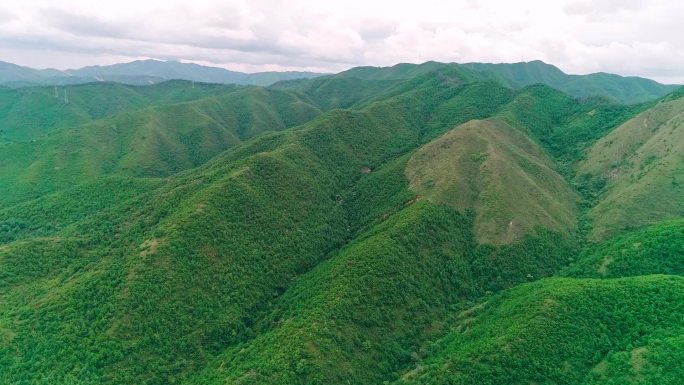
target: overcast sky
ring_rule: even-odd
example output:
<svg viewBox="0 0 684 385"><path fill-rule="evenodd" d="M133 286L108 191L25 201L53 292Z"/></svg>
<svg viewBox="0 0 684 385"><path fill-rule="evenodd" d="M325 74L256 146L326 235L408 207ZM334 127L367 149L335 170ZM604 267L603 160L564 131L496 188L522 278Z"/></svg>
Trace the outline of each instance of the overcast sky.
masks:
<svg viewBox="0 0 684 385"><path fill-rule="evenodd" d="M95 64L107 64L145 58L182 60L251 72L269 70L304 70L334 72L360 65L390 65L402 62L422 62L430 60L449 62L514 62L538 59L554 64L569 73L609 72L648 77L665 82L684 83L684 0L548 0L544 1L506 0L423 0L415 1L393 0L289 0L285 1L249 0L115 0L3 0L0 4L0 60L40 68L51 67L63 69Z"/></svg>

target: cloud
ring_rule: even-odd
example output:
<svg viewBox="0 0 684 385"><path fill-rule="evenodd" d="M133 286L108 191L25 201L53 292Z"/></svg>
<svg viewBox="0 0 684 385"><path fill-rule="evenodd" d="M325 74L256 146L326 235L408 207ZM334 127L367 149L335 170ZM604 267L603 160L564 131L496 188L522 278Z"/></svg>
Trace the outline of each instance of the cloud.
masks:
<svg viewBox="0 0 684 385"><path fill-rule="evenodd" d="M286 2L263 0L194 0L190 2L178 0L123 0L111 1L63 0L56 2L47 0L11 1L0 9L0 54L21 64L42 67L53 66L55 55L62 55L58 65L72 67L88 64L108 64L113 60L144 58L174 59L219 65L239 70L293 69L335 71L358 65L390 65L399 62L420 62L430 60L462 62L477 61L502 62L539 59L550 62L569 72L580 73L602 71L680 81L684 82L684 37L679 16L684 13L684 5L674 0L647 2L643 0L563 0L555 2L541 1L470 0L405 2L356 0L338 1L293 0Z"/></svg>
<svg viewBox="0 0 684 385"><path fill-rule="evenodd" d="M575 0L577 1L572 1L565 5L564 9L567 13L572 15L605 14L615 14L624 11L638 11L649 5L646 1L642 0Z"/></svg>
<svg viewBox="0 0 684 385"><path fill-rule="evenodd" d="M10 11L6 9L2 8L0 8L0 24L15 20L16 19L16 15Z"/></svg>

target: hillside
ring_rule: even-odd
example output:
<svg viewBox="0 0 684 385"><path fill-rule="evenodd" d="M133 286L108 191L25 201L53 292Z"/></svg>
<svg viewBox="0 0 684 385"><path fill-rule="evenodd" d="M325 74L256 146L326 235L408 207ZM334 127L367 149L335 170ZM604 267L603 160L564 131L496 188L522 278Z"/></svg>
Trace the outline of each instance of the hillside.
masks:
<svg viewBox="0 0 684 385"><path fill-rule="evenodd" d="M171 98L171 92L166 92L166 103L144 108L130 108L101 119L92 119L84 113L81 117L86 123L70 126L71 115L47 115L55 118L54 128L49 134L30 141L0 144L6 162L0 166L0 190L3 196L0 200L5 203L39 196L79 183L92 181L104 175L125 175L145 177L168 176L176 172L200 165L224 150L256 135L299 125L317 116L321 111L294 95L284 92L253 88L222 88L215 92L202 92L203 97L193 101L174 103L183 97ZM75 107L66 111L78 111L78 105L74 102ZM189 85L180 83L181 90ZM137 105L144 107L144 99ZM56 108L65 109L59 103Z"/></svg>
<svg viewBox="0 0 684 385"><path fill-rule="evenodd" d="M228 93L235 90L236 86L198 83L194 85L188 82L176 81L169 81L150 86L132 86L115 83L93 83L63 87L31 87L16 89L0 89L0 141L27 141L36 139L56 129L71 127L111 116L118 113L148 107L190 101L210 96Z"/></svg>
<svg viewBox="0 0 684 385"><path fill-rule="evenodd" d="M183 379L212 357L264 331L266 318L295 279L311 270L315 282L314 266L331 257L355 237L371 231L396 231L393 226L377 224L388 215L408 215L406 226L423 226L415 220L433 221L435 207L427 206L425 214L401 213L411 198L401 167L390 167L391 161L420 146L423 130L443 131L470 119L486 117L487 110L474 108L483 102L472 97L505 91L494 84L474 85L433 84L430 78L426 86L356 111L332 110L296 130L262 136L226 152L199 168L173 176L156 189L124 200L96 213L84 209L82 217L54 226L54 218L37 216L28 203L6 213L14 222L13 242L4 245L1 259L6 276L1 294L8 305L2 321L12 349L47 359L32 370L34 379L58 374L57 382L69 382L66 369L73 363L73 351L82 351L81 362L89 370L78 377L113 383L145 382L151 372L159 382ZM559 266L567 251L552 237L507 271L480 269L477 274L492 274L486 285L474 282L462 289L462 293L476 293L525 280L526 274L547 275ZM488 260L505 259L515 249L477 248L470 240L468 218L449 210L442 214L463 232L463 253L485 265ZM12 381L28 371L28 365L11 354L0 357L6 368L3 381ZM422 338L414 329L399 332L406 337L401 349L407 349ZM380 170L385 163L391 172L375 181L363 169ZM60 339L39 341L35 337L57 327ZM388 232L363 246L382 248ZM30 312L17 312L25 303L42 304ZM357 251L339 251L340 261L356 255ZM398 368L404 361L388 356L387 364ZM434 303L436 314L444 314L443 303ZM112 189L93 181L92 189ZM84 350L88 340L103 341ZM56 312L64 316L57 322L49 317ZM338 347L357 351L354 343ZM154 330L164 330L163 337L154 337ZM369 351L382 354L382 344ZM403 302L399 300L395 312L402 312ZM354 322L347 327L362 328L364 324ZM42 258L53 258L50 264L39 263ZM352 302L358 294L349 286ZM443 225L435 222L437 237ZM365 365L350 358L349 365ZM48 201L38 200L33 205L46 205ZM30 325L37 335L20 325ZM388 320L378 319L379 328ZM415 247L407 243L407 254ZM453 289L444 285L445 295ZM97 314L86 310L95 306ZM375 375L387 376L387 370ZM441 108L446 103L453 108Z"/></svg>
<svg viewBox="0 0 684 385"><path fill-rule="evenodd" d="M524 384L675 383L681 375L684 300L681 274L681 220L662 214L651 226L614 237L594 237L600 223L593 215L622 182L601 186L601 176L609 168L598 150L611 136L666 157L668 147L644 146L654 137L676 137L676 125L647 125L655 130L641 133L633 123L647 115L677 122L677 93L650 104L628 106L597 98L579 99L546 85L519 86L460 66L430 62L422 66L402 65L383 69L363 67L339 75L282 82L266 88L168 82L142 87L98 83L73 87L74 100L60 106L58 101L38 120L53 87L3 90L8 134L0 150L0 384L188 384ZM650 216L651 198L633 207L633 217ZM664 167L658 175L677 175L675 169Z"/></svg>
<svg viewBox="0 0 684 385"><path fill-rule="evenodd" d="M396 384L524 384L545 382L563 384L641 383L677 384L683 373L680 361L684 352L682 346L684 299L682 295L684 281L682 277L654 275L650 276L605 280L575 279L547 279L518 287L462 312L455 317L450 332L433 346L429 347L410 372L405 373Z"/></svg>
<svg viewBox="0 0 684 385"><path fill-rule="evenodd" d="M587 215L594 224L592 235L593 239L600 239L615 233L669 219L680 217L684 214L684 202L681 198L684 194L684 115L684 99L680 98L672 100L666 100L619 126L591 147L586 155L586 159L579 164L578 173L584 180L591 180L592 184L604 187L599 202Z"/></svg>
<svg viewBox="0 0 684 385"><path fill-rule="evenodd" d="M576 263L570 266L564 271L563 275L578 277L602 278L621 277L655 274L667 274L684 275L684 221L678 219L673 221L667 221L612 238L605 242L594 245L583 252Z"/></svg>
<svg viewBox="0 0 684 385"><path fill-rule="evenodd" d="M497 244L508 243L532 232L539 226L568 234L575 229L578 212L576 207L579 197L553 168L552 162L539 146L523 134L512 127L498 120L473 120L450 131L446 134L422 147L413 155L407 166L406 173L412 189L421 197L437 203L445 203L460 211L474 210L475 214L474 232L480 242Z"/></svg>

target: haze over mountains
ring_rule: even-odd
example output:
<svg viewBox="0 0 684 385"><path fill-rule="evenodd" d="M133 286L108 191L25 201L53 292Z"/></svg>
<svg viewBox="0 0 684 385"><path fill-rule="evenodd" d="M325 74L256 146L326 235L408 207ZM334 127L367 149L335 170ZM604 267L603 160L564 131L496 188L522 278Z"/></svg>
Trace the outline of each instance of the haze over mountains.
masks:
<svg viewBox="0 0 684 385"><path fill-rule="evenodd" d="M51 69L38 70L0 61L0 86L21 87L32 85L70 85L101 81L109 81L134 85L144 85L158 83L165 80L184 80L209 83L268 86L281 81L311 78L328 74L305 72L263 72L250 74L232 71L217 67L211 67L173 61L141 60L105 66L93 66L63 71ZM513 87L521 87L534 84L546 84L578 97L600 96L627 103L643 102L663 95L677 88L677 85L662 85L652 80L636 77L622 77L618 75L603 73L584 75L567 75L556 67L539 61L525 63L505 64L472 63L464 64L430 62L421 65L401 64L382 76L396 80L410 77L419 73L442 67L459 67L472 71L472 75L479 78L495 80ZM344 72L342 76L365 79L364 71L373 71L373 67L359 67Z"/></svg>
<svg viewBox="0 0 684 385"><path fill-rule="evenodd" d="M14 85L0 90L0 384L460 384L653 384L680 385L684 368L684 90L645 79L607 74L567 75L551 65L536 61L510 64L400 64L390 67L357 67L341 73L304 78L299 74L236 77L269 85L233 84L226 72L171 62L144 62L80 69L79 79L111 76L100 81L54 86L54 79L77 78L11 67Z"/></svg>
<svg viewBox="0 0 684 385"><path fill-rule="evenodd" d="M32 85L69 85L100 81L110 81L128 84L139 85L158 83L162 81L176 79L210 83L253 85L269 85L281 80L316 77L322 74L307 72L263 72L250 74L228 70L217 67L202 66L192 63L183 63L175 61L162 61L149 59L104 66L92 66L69 70L46 69L42 70L19 66L11 63L0 62L0 84L14 87Z"/></svg>

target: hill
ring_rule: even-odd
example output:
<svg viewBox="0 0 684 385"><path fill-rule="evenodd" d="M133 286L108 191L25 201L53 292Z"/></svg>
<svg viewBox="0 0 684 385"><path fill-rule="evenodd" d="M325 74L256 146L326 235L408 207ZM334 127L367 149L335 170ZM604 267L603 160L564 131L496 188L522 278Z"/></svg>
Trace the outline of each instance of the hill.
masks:
<svg viewBox="0 0 684 385"><path fill-rule="evenodd" d="M259 335L252 348L256 354L234 364L235 374L275 346L265 342L291 334L289 328L273 329L279 312L305 309L295 326L328 307L324 302L300 303L298 291L315 292L349 261L358 259L358 269L376 271L372 264L389 239L400 239L405 234L415 233L415 238L404 240L400 256L410 257L420 249L433 270L415 271L412 263L387 265L404 278L368 293L366 312L391 295L409 290L408 285L448 268L468 278L470 271L488 278L461 282L456 276L442 279L440 295L435 295L433 280L414 290L410 308L401 296L386 305L387 314L406 314L407 320L390 328L391 319L370 312L333 327L336 335L349 330L365 333L371 318L378 329L387 328L378 341L368 340L367 357L383 357L379 367L353 357L360 353L357 339L329 346L342 361L359 374L352 378L388 378L406 364L407 353L423 339L422 330L446 313L445 306L454 298L476 296L487 290L498 290L534 276L549 275L564 263L571 246L551 234L529 243L523 240L505 248L477 246L470 234L472 222L467 215L425 202L415 203L403 173L408 154L430 138L470 119L487 117L510 99L509 91L493 83L468 84L425 77L424 85L357 110L331 110L296 129L260 136L224 152L203 165L158 182L161 186L143 185L127 176L130 186L113 203L108 192L119 184L95 178L81 190L69 191L65 181L58 194L23 203L5 211L7 240L0 253L4 281L0 294L6 304L1 323L6 348L0 356L3 367L2 380L11 382L30 374L31 381L69 382L148 383L222 377L219 363ZM352 274L322 298L346 297L350 303L359 302L366 275ZM156 117L180 124L177 129L165 124L153 129L168 137L198 119L179 120L177 113L187 105L192 112L209 101L203 99L170 107L174 113ZM311 362L311 378L335 379L347 376L346 372L327 372L322 361ZM79 198L103 200L101 204L75 205L75 212L54 216L51 211ZM282 361L287 368L299 362L298 350L286 349ZM430 240L442 242L449 252L433 254ZM335 306L341 313L330 313L330 321L353 309ZM268 95L284 93L255 88L247 91ZM342 266L331 271L319 264L325 261ZM13 351L42 360L22 361ZM321 344L327 343L319 334L306 334ZM227 116L240 110L234 105L219 116ZM429 309L419 323L412 314ZM527 250L522 258L510 258L518 250ZM273 378L292 379L287 370ZM81 370L72 372L77 354ZM136 132L147 125L133 121ZM301 281L301 287L290 293L293 283ZM50 175L51 167L34 175ZM104 146L93 155L108 154ZM42 340L46 333L59 337ZM98 162L85 158L89 167ZM400 343L385 346L397 337Z"/></svg>
<svg viewBox="0 0 684 385"><path fill-rule="evenodd" d="M558 173L554 171L552 162L539 146L523 134L505 123L497 120L473 120L450 131L446 134L422 147L412 157L408 164L406 171L411 187L419 196L435 202L449 204L460 211L475 210L475 233L480 242L498 244L511 242L533 232L537 226L566 233L572 232L576 226L578 196Z"/></svg>
<svg viewBox="0 0 684 385"><path fill-rule="evenodd" d="M86 111L88 104L98 107L97 100L89 99L80 106L75 102L64 105L60 102L54 102L55 109L66 112L62 115L44 114L54 120L55 128L46 135L27 141L0 144L5 162L0 166L0 201L6 204L40 196L75 184L92 181L104 175L124 175L144 177L169 176L176 172L200 165L222 151L256 135L299 125L317 116L321 110L294 95L285 92L260 88L243 88L221 87L202 93L203 97L193 101L174 103L182 98L189 85L180 83L180 90L175 89L164 91L166 101L159 105L141 108L125 108L104 118L91 120ZM125 103L143 105L156 103L153 98L122 98ZM80 119L87 122L71 126L71 121ZM116 97L118 86L114 86L116 90L108 95ZM18 129L16 136L28 134ZM74 112L86 112L74 118ZM39 128L50 129L44 126L37 124ZM175 91L179 97L171 97ZM87 90L80 90L86 95Z"/></svg>
<svg viewBox="0 0 684 385"><path fill-rule="evenodd" d="M52 69L38 70L6 62L0 61L0 83L17 82L33 82L39 79L45 79L56 78L65 76L61 71Z"/></svg>
<svg viewBox="0 0 684 385"><path fill-rule="evenodd" d="M606 280L576 279L546 279L535 283L523 285L479 304L457 315L448 334L424 352L425 357L420 357L413 370L404 374L397 384L523 384L547 382L565 384L639 383L676 384L683 373L679 361L684 353L681 348L683 328L682 317L684 300L681 296L684 281L682 277L656 275Z"/></svg>
<svg viewBox="0 0 684 385"><path fill-rule="evenodd" d="M594 144L587 153L586 159L579 164L578 173L582 179L598 187L604 187L598 202L587 215L593 222L592 238L601 239L615 233L639 227L667 219L681 217L684 213L684 202L681 198L684 194L683 182L684 178L684 126L683 122L684 99L679 98L672 100L665 100L621 125Z"/></svg>
<svg viewBox="0 0 684 385"><path fill-rule="evenodd" d="M274 72L246 73L231 71L218 67L204 66L192 63L183 63L175 61L141 60L132 62L103 66L93 66L64 71L73 76L116 81L118 76L148 76L167 80L176 79L210 83L253 85L266 86L284 80L315 77L322 75L317 73L292 71Z"/></svg>
<svg viewBox="0 0 684 385"><path fill-rule="evenodd" d="M578 277L602 278L634 276L652 274L663 274L684 275L684 221L678 220L668 221L653 225L641 230L617 236L605 242L594 245L583 252L576 263L566 269L562 275Z"/></svg>
<svg viewBox="0 0 684 385"><path fill-rule="evenodd" d="M149 86L133 86L115 83L91 83L79 85L54 87L29 87L17 89L4 88L0 90L0 141L28 141L36 139L56 129L72 127L111 116L120 112L167 104L178 103L230 92L236 90L235 86L198 83L194 85L188 82L178 81L169 81Z"/></svg>

